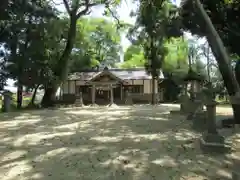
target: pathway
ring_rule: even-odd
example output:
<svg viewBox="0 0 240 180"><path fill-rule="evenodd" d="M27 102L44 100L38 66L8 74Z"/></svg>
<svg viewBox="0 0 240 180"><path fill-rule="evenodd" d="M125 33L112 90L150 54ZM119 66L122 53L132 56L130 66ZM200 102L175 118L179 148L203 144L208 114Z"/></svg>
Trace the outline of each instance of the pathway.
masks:
<svg viewBox="0 0 240 180"><path fill-rule="evenodd" d="M231 163L229 160L230 155L222 156L212 156L204 154L199 150L198 141L200 134L191 130L189 122L184 121L183 117L169 115L169 110L177 108L163 105L156 107L144 106L108 108L71 108L67 109L32 111L21 113L12 113L8 115L1 114L0 119L0 179L5 180L121 180L211 180L220 178L222 180L230 179L230 167ZM231 140L233 136L227 138Z"/></svg>

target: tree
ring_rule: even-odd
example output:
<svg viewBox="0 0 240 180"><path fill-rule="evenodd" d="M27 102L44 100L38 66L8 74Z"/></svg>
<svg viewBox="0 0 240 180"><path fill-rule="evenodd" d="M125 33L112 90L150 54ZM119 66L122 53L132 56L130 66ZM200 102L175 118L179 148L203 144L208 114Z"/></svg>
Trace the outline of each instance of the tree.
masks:
<svg viewBox="0 0 240 180"><path fill-rule="evenodd" d="M129 46L124 54L124 61L128 61L132 59L133 55L137 55L143 52L143 50L141 46L139 45L133 45Z"/></svg>
<svg viewBox="0 0 240 180"><path fill-rule="evenodd" d="M45 20L50 18L54 18L56 13L46 2L37 0L35 1L21 1L14 3L12 1L8 1L6 5L5 3L7 9L4 11L5 15L5 19L2 20L0 24L0 29L1 33L0 40L1 43L4 47L6 53L4 58L6 59L4 68L6 73L8 71L7 77L9 77L17 80L18 89L17 94L17 104L18 108L21 108L22 102L22 93L24 82L26 82L26 75L29 71L29 66L32 60L30 56L32 57L33 51L28 51L31 47L34 41L38 43L40 36L38 29L42 26L40 26Z"/></svg>
<svg viewBox="0 0 240 180"><path fill-rule="evenodd" d="M36 93L38 88L44 89L47 85L50 82L56 78L54 74L54 70L57 65L56 59L58 58L64 47L63 45L62 38L65 38L67 36L67 32L66 19L50 19L45 22L38 25L41 26L36 29L39 34L38 39L31 42L31 46L27 49L28 55L24 60L29 62L26 64L25 69L26 69L22 75L24 76L24 80L23 85L30 89L34 90L33 96L31 101L30 106L34 106L34 101Z"/></svg>
<svg viewBox="0 0 240 180"><path fill-rule="evenodd" d="M143 48L139 45L130 45L126 50L124 54L124 62L120 63L119 66L119 67L124 68L129 68L140 67L144 67L145 61L144 53Z"/></svg>
<svg viewBox="0 0 240 180"><path fill-rule="evenodd" d="M146 61L145 60L144 54L145 53L141 52L138 54L133 54L131 58L132 59L130 59L127 61L122 62L120 65L121 68L135 68L144 67Z"/></svg>
<svg viewBox="0 0 240 180"><path fill-rule="evenodd" d="M164 44L165 39L174 36L179 36L182 34L177 29L178 22L177 13L177 8L167 0L163 1L150 1L140 0L139 12L137 14L137 26L142 28L138 36L139 40L138 41L142 44L144 49L144 53L146 60L145 67L147 72L151 74L152 78L152 104L155 104L156 95L155 90L155 80L158 80L160 69L162 68L162 64L167 53L167 49Z"/></svg>
<svg viewBox="0 0 240 180"><path fill-rule="evenodd" d="M186 28L190 30L193 33L201 35L206 37L218 64L219 69L221 73L226 87L228 92L231 97L238 96L239 92L239 86L236 79L231 67L230 60L229 56L226 50L220 37L218 32L221 32L221 30L226 29L221 35L225 41L226 48L234 41L232 39L224 37L230 35L226 32L231 32L234 34L236 34L235 28L240 26L235 26L239 19L239 13L240 1L205 1L204 5L208 5L206 10L210 10L210 17L209 16L204 8L202 3L198 0L193 1L185 0L182 6L183 11L182 12L183 19L186 18L183 22ZM239 106L232 104L233 109L234 113L235 119L239 124L240 115L238 111ZM210 18L212 17L214 23L219 22L217 23L226 26L219 28L215 28ZM236 47L235 45L228 48L232 51L238 51L232 47ZM231 20L235 19L235 25L232 20L225 24L228 18ZM192 17L197 14L198 20L196 21L192 21L197 19ZM219 14L220 11L223 14ZM220 20L215 19L217 18ZM234 28L234 30L231 29Z"/></svg>
<svg viewBox="0 0 240 180"><path fill-rule="evenodd" d="M186 74L187 72L188 61L187 63L188 55L188 41L182 37L179 38L171 38L166 41L165 40L165 45L168 51L168 53L165 58L163 64L162 69L165 74L172 74L172 73L176 74L176 77L182 77L183 74ZM182 75L178 76L180 72Z"/></svg>
<svg viewBox="0 0 240 180"><path fill-rule="evenodd" d="M116 63L120 61L120 57L119 52L121 51L120 40L120 30L117 29L117 24L113 22L107 20L103 18L83 18L78 21L77 27L76 42L74 47L75 51L72 52L71 57L73 58L71 62L71 68L70 66L71 71L79 71L79 68L85 68L94 67L102 63L109 66L115 66ZM78 67L75 66L78 65Z"/></svg>
<svg viewBox="0 0 240 180"><path fill-rule="evenodd" d="M49 83L45 90L45 92L44 96L42 100L42 106L49 106L53 105L55 99L55 95L57 90L60 85L66 78L68 74L69 70L70 58L69 58L72 52L74 46L77 30L77 28L76 30L78 20L85 15L89 14L91 12L91 8L95 6L103 5L107 8L108 12L112 12L110 8L111 6L115 6L119 4L119 0L110 1L106 0L96 0L92 1L86 0L81 1L79 0L62 0L63 3L67 13L69 19L69 23L68 36L66 39L66 42L64 50L58 60L58 66L55 70L54 73L57 78L53 81Z"/></svg>

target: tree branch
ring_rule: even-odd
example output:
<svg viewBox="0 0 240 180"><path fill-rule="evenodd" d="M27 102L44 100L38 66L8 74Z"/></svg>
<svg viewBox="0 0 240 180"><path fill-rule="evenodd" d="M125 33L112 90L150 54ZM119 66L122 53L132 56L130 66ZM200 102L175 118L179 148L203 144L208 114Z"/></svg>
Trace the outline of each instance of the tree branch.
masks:
<svg viewBox="0 0 240 180"><path fill-rule="evenodd" d="M120 21L114 12L110 9L109 5L106 5L106 9L107 8L111 15L114 19L115 20L117 21L117 26L119 29L122 25Z"/></svg>
<svg viewBox="0 0 240 180"><path fill-rule="evenodd" d="M71 11L68 3L67 0L63 0L64 5L69 15L71 14Z"/></svg>
<svg viewBox="0 0 240 180"><path fill-rule="evenodd" d="M89 12L90 8L94 6L99 5L99 3L90 3L89 0L85 0L85 2L80 4L79 3L79 7L84 6L86 7L76 15L77 19L84 15L85 15Z"/></svg>
<svg viewBox="0 0 240 180"><path fill-rule="evenodd" d="M62 5L63 3L58 2L60 3L54 2L54 0L51 0L47 2L50 4L51 4L51 3L56 6Z"/></svg>

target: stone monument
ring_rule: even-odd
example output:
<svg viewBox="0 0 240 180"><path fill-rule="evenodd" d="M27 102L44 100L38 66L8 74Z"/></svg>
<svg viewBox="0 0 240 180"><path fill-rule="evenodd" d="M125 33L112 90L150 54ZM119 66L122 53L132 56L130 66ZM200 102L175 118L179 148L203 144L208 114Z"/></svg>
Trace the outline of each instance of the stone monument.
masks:
<svg viewBox="0 0 240 180"><path fill-rule="evenodd" d="M211 99L210 98L206 104L207 112L206 111L207 122L206 126L207 130L203 135L201 139L200 140L201 149L206 152L217 152L215 153L225 152L231 150L230 145L229 147L226 143L225 145L225 141L224 137L219 134L217 130L216 121L216 106L217 104L215 100Z"/></svg>
<svg viewBox="0 0 240 180"><path fill-rule="evenodd" d="M127 105L132 105L133 103L132 98L129 92L127 91L126 90L125 103Z"/></svg>
<svg viewBox="0 0 240 180"><path fill-rule="evenodd" d="M83 103L82 92L80 92L76 95L76 99L75 104L77 107L81 107L85 105Z"/></svg>
<svg viewBox="0 0 240 180"><path fill-rule="evenodd" d="M187 120L194 120L192 119L198 120L203 114L204 116L203 107L203 101L199 99L194 99L191 104L189 104L187 115Z"/></svg>
<svg viewBox="0 0 240 180"><path fill-rule="evenodd" d="M204 119L205 115L205 112L203 110L204 103L203 101L204 97L202 92L197 92L193 95L195 98L191 100L190 99L191 103L189 105L187 114L188 112L187 120L194 120L193 122Z"/></svg>
<svg viewBox="0 0 240 180"><path fill-rule="evenodd" d="M199 106L201 103L201 98L200 100L196 100L196 96L201 90L201 83L203 82L204 78L200 75L193 71L192 68L190 68L187 75L185 76L183 80L184 82L184 89L181 95L180 96L180 103L181 103L180 107L180 111L172 111L170 112L174 114L176 113L180 114L184 114L188 116L187 119L192 119L194 114L196 114L196 110L199 111L200 109L202 110L203 108L199 108Z"/></svg>
<svg viewBox="0 0 240 180"><path fill-rule="evenodd" d="M11 108L12 98L12 93L9 91L5 91L3 92L3 96L4 100L3 98L3 104L2 111L5 112L10 112Z"/></svg>
<svg viewBox="0 0 240 180"><path fill-rule="evenodd" d="M188 112L188 108L189 108L191 101L190 103L190 99L188 95L186 94L182 94L179 96L180 104L180 110L173 110L169 112L172 114L181 114L183 115L187 113Z"/></svg>

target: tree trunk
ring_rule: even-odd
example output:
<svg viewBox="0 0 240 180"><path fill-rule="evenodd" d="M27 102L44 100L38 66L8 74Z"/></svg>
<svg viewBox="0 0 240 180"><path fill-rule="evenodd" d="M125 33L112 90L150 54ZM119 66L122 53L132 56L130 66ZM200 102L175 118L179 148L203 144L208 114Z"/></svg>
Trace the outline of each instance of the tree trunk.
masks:
<svg viewBox="0 0 240 180"><path fill-rule="evenodd" d="M236 63L235 68L235 75L239 85L240 85L240 61L239 59Z"/></svg>
<svg viewBox="0 0 240 180"><path fill-rule="evenodd" d="M54 105L56 98L56 91L57 93L58 86L50 86L52 87L47 87L45 90L45 92L41 102L42 107L46 107L45 108L54 106Z"/></svg>
<svg viewBox="0 0 240 180"><path fill-rule="evenodd" d="M33 106L35 105L34 100L35 102L36 95L39 85L37 85L34 89L32 97L30 102L28 106L32 107Z"/></svg>
<svg viewBox="0 0 240 180"><path fill-rule="evenodd" d="M200 17L202 18L206 25L207 30L207 34L206 36L210 46L218 64L218 66L222 76L229 95L232 96L237 96L239 92L239 86L236 79L235 75L233 72L232 67L231 69L230 59L224 46L222 41L212 23L203 6L200 1L201 0L195 0L195 4L199 13ZM240 124L240 109L239 105L233 105L232 103L232 106L236 123Z"/></svg>
<svg viewBox="0 0 240 180"><path fill-rule="evenodd" d="M69 71L69 62L70 58L69 57L72 51L75 39L76 34L77 16L71 16L70 19L70 26L68 32L68 36L66 46L59 60L58 65L56 69L56 75L58 78L58 80L54 82L51 83L51 87L46 88L45 91L43 98L41 103L43 107L49 107L53 106L55 101L55 97L57 90L62 82L63 81L66 79Z"/></svg>
<svg viewBox="0 0 240 180"><path fill-rule="evenodd" d="M152 105L155 105L156 103L155 99L156 101L156 97L155 88L156 90L155 85L155 80L156 80L155 76L152 76L152 102L151 100Z"/></svg>
<svg viewBox="0 0 240 180"><path fill-rule="evenodd" d="M210 73L210 67L211 69L210 64L210 56L209 58L210 54L209 49L210 48L208 44L207 51L207 72L208 82L212 81L211 80Z"/></svg>
<svg viewBox="0 0 240 180"><path fill-rule="evenodd" d="M194 71L192 70L193 58L193 52L192 51L194 50L190 49L191 50L188 55L188 66L189 72L190 72ZM190 92L189 90L190 95L190 99L193 100L194 98L194 92L193 88L194 86L194 82L193 81L191 81L187 83L190 83Z"/></svg>
<svg viewBox="0 0 240 180"><path fill-rule="evenodd" d="M17 93L17 108L20 109L22 108L22 98L23 100L22 96L23 90L23 86L19 83L18 82Z"/></svg>

